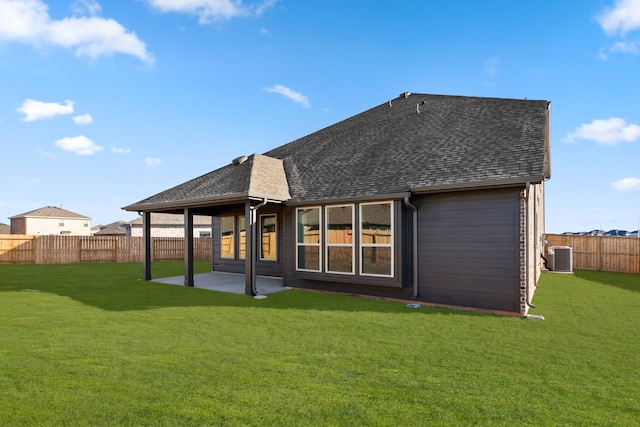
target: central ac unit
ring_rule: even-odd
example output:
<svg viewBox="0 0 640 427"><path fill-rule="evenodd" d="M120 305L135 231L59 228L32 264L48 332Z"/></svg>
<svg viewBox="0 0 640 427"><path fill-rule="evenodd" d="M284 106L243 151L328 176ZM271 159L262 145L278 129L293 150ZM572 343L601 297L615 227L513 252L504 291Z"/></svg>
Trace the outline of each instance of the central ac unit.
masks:
<svg viewBox="0 0 640 427"><path fill-rule="evenodd" d="M565 246L554 246L549 248L549 262L551 271L568 273L572 273L572 267L573 263L572 256L572 248Z"/></svg>

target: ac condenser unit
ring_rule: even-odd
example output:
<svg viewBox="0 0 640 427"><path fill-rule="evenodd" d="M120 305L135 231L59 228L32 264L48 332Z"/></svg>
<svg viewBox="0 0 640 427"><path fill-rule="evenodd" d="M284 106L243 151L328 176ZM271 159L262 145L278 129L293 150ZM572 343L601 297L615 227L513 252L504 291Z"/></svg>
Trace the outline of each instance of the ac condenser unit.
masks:
<svg viewBox="0 0 640 427"><path fill-rule="evenodd" d="M554 246L549 248L549 258L550 269L555 272L572 273L572 266L573 262L572 257L572 248L565 246Z"/></svg>

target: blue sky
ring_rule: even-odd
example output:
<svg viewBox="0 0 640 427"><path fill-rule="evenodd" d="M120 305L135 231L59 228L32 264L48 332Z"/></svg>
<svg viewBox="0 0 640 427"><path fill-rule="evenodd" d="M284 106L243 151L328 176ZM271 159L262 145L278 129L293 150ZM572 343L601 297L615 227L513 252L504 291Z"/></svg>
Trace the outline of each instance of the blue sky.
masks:
<svg viewBox="0 0 640 427"><path fill-rule="evenodd" d="M0 222L9 223L9 217L51 204L91 217L93 226L137 217L119 208L223 166L242 154L261 153L385 102L405 92L550 100L551 104L552 176L546 185L546 227L548 233L598 229L638 229L640 211L640 0L522 1L325 1L139 0L111 2L102 1L0 0Z"/></svg>

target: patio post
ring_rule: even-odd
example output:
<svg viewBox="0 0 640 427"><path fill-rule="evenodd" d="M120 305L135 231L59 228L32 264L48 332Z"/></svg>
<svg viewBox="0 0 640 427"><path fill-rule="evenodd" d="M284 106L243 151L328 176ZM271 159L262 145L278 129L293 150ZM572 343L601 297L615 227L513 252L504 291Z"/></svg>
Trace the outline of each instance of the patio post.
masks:
<svg viewBox="0 0 640 427"><path fill-rule="evenodd" d="M194 287L194 258L193 213L192 209L186 208L184 210L184 256L185 268L184 285L190 287Z"/></svg>
<svg viewBox="0 0 640 427"><path fill-rule="evenodd" d="M143 259L143 279L148 281L152 279L151 272L152 253L151 242L151 212L142 212L143 225L142 229L143 235L142 237L143 241L143 248L144 252Z"/></svg>
<svg viewBox="0 0 640 427"><path fill-rule="evenodd" d="M245 266L245 294L253 296L254 294L253 288L254 290L255 270L255 224L254 211L251 206L251 201L247 201L245 204L245 226L246 232L245 243L246 247Z"/></svg>

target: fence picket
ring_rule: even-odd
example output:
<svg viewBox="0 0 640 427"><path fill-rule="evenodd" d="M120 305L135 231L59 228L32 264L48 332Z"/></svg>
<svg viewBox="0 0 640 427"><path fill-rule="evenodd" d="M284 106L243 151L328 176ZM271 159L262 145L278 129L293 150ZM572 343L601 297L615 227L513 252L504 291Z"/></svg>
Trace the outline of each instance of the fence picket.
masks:
<svg viewBox="0 0 640 427"><path fill-rule="evenodd" d="M143 242L142 237L110 236L40 236L18 235L0 235L0 264L54 264L87 263L132 262L142 262L143 256ZM164 238L154 237L152 244L152 260L184 260L184 238ZM211 260L211 237L199 237L194 239L194 260Z"/></svg>

